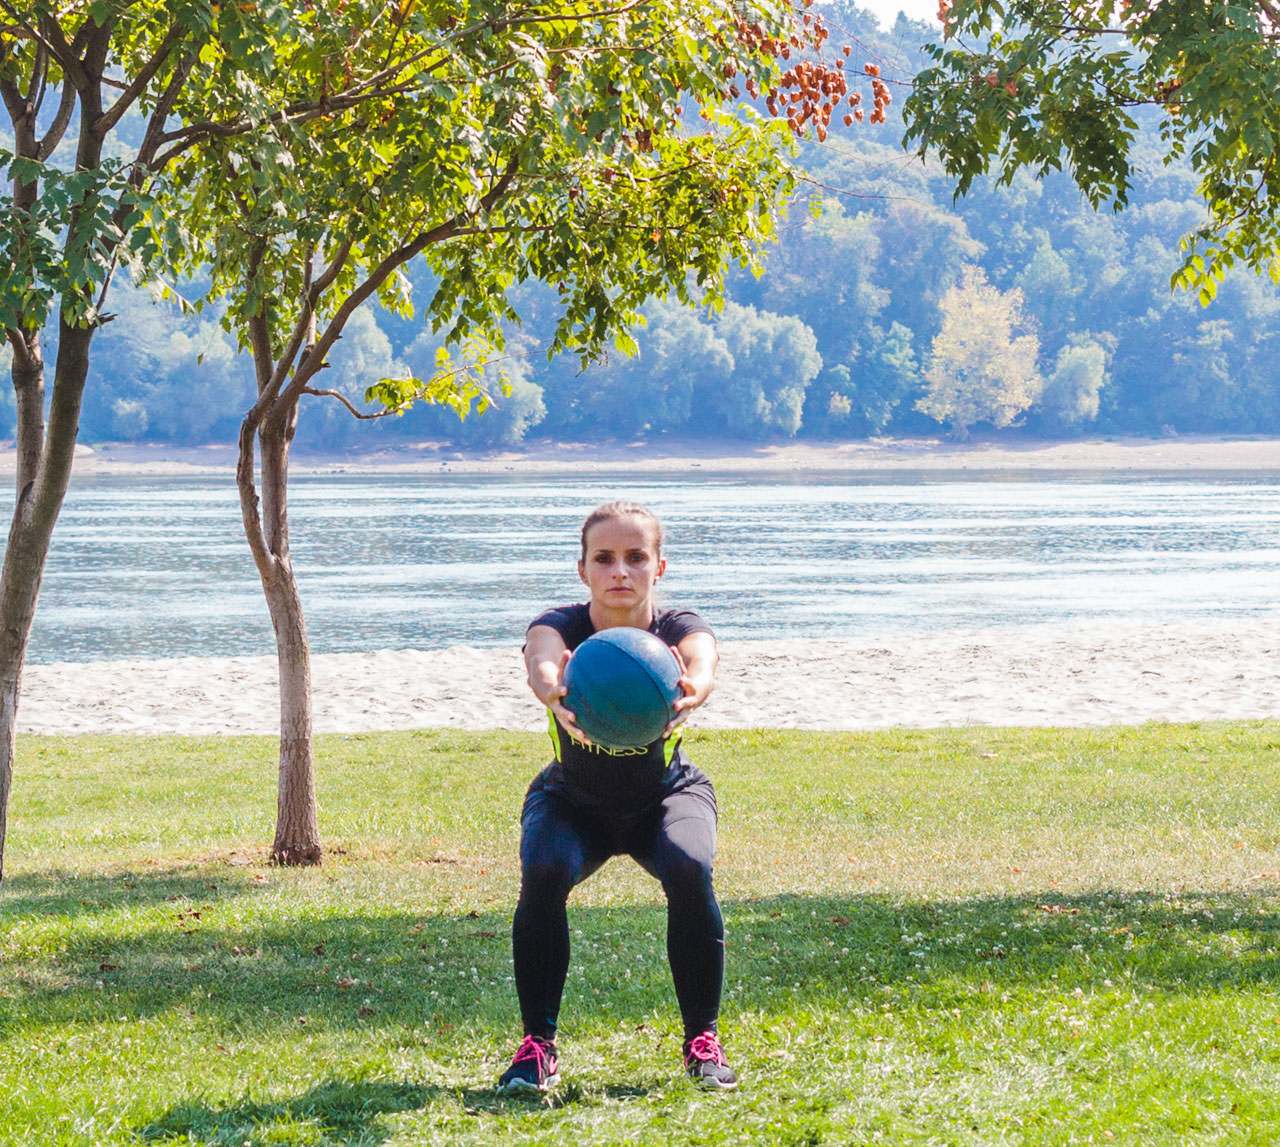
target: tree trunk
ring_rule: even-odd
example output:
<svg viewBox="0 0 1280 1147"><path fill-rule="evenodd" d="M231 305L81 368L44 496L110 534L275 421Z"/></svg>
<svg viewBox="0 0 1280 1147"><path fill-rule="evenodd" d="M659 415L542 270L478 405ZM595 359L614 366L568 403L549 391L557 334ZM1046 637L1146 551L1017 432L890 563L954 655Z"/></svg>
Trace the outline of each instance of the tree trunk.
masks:
<svg viewBox="0 0 1280 1147"><path fill-rule="evenodd" d="M12 371L17 407L17 490L0 580L0 877L2 881L9 795L11 791L17 715L25 657L52 534L69 484L93 328L71 328L64 323L61 327L54 390L46 431L44 416L44 369L39 333L9 336L14 352Z"/></svg>
<svg viewBox="0 0 1280 1147"><path fill-rule="evenodd" d="M319 865L322 860L314 776L310 666L310 653L301 604L292 572L286 564L271 584L263 583L276 638L279 677L280 713L277 821L271 860L282 865Z"/></svg>
<svg viewBox="0 0 1280 1147"><path fill-rule="evenodd" d="M7 813L12 781L17 715L25 657L46 557L56 514L24 524L25 506L15 507L0 579L0 880L3 876L4 847L7 834Z"/></svg>
<svg viewBox="0 0 1280 1147"><path fill-rule="evenodd" d="M287 417L270 416L255 433L261 448L261 507L253 484L255 427L248 417L241 429L238 477L246 533L259 571L276 640L279 681L280 711L277 822L271 857L274 863L292 866L319 865L322 860L314 776L310 652L304 616L289 553L287 509L288 456L297 417L296 403Z"/></svg>

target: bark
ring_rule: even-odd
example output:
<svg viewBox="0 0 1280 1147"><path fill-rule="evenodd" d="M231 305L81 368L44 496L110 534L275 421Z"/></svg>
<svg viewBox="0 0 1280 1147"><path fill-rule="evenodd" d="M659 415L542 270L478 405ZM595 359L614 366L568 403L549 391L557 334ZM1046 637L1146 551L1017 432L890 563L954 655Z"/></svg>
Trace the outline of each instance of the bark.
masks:
<svg viewBox="0 0 1280 1147"><path fill-rule="evenodd" d="M10 332L14 355L12 372L17 401L17 490L0 580L0 877L2 881L9 795L11 790L17 715L25 657L53 530L70 482L80 407L87 373L92 329L68 327L62 324L53 396L46 429L42 412L44 393L44 369L38 332L25 336Z"/></svg>
<svg viewBox="0 0 1280 1147"><path fill-rule="evenodd" d="M310 652L305 620L289 553L287 505L288 456L297 418L296 400L282 412L259 419L256 407L242 423L237 477L245 530L260 576L276 640L280 699L280 738L278 768L277 825L271 853L274 863L292 866L319 865L322 861L314 776ZM255 483L255 442L261 451L261 499Z"/></svg>
<svg viewBox="0 0 1280 1147"><path fill-rule="evenodd" d="M17 399L17 491L0 581L0 881L3 877L4 848L7 835L7 813L12 783L17 711L25 656L43 564L32 546L31 530L27 526L43 431L44 374L39 334L24 338L14 331L10 340L14 349L12 373Z"/></svg>
<svg viewBox="0 0 1280 1147"><path fill-rule="evenodd" d="M95 325L73 326L62 320L48 420L45 416L45 373L38 319L5 332L13 352L12 375L16 404L16 495L0 578L0 878L2 882L9 796L11 792L17 715L23 668L51 539L71 477L81 407ZM101 163L104 135L91 127L103 108L103 77L110 46L110 28L88 19L76 39L76 52L66 43L56 19L40 23L45 40L38 48L26 92L10 73L0 79L0 94L11 121L16 154L32 159L46 159L62 140L75 104L79 104L80 126L76 149L76 168L89 171ZM61 100L42 140L37 137L39 110L49 75L49 52L56 52L64 76ZM39 184L14 182L11 202L14 212L31 212L39 199Z"/></svg>

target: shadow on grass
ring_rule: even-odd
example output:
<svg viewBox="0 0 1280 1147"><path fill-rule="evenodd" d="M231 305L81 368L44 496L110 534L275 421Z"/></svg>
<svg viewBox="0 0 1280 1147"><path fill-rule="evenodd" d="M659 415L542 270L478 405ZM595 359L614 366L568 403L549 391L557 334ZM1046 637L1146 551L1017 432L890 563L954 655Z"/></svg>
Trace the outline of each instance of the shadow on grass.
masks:
<svg viewBox="0 0 1280 1147"><path fill-rule="evenodd" d="M143 1143L221 1143L252 1147L266 1143L299 1142L334 1144L375 1144L385 1141L390 1132L382 1125L385 1116L423 1108L437 1089L418 1085L377 1082L327 1081L294 1099L276 1103L242 1103L221 1109L193 1102L180 1105L136 1131Z"/></svg>
<svg viewBox="0 0 1280 1147"><path fill-rule="evenodd" d="M288 915L277 898L259 907L242 895L224 904L193 897L169 903L169 895L199 891L180 874L136 890L145 910L96 920L97 930L65 927L54 946L32 943L34 953L6 961L6 986L0 994L0 1027L34 1046L57 1042L63 1028L128 1024L171 1013L198 1032L193 1048L220 1046L249 1062L306 1043L300 1054L329 1056L333 1077L295 1097L271 1102L203 1102L193 1081L184 1100L134 1130L141 1141L157 1145L378 1144L391 1138L397 1114L434 1124L433 1110L453 1128L473 1117L511 1114L531 1104L472 1085L491 1079L517 1026L506 913ZM840 1012L888 1003L924 1014L961 1009L975 1022L982 1013L1025 1007L1028 997L1061 998L1083 991L1156 991L1171 1000L1273 991L1280 976L1280 894L1268 890L1166 893L1137 890L922 900L875 895L766 897L725 902L730 938L726 1024L749 1012L765 1024L830 1023ZM574 954L563 1014L570 1039L614 1038L637 1022L670 1053L679 1027L664 952L665 921L661 906L571 907ZM620 1082L600 1088L561 1087L549 1107L644 1099L646 1088ZM390 1072L406 1071L469 1077L463 1087L362 1077ZM34 904L58 891L27 886Z"/></svg>
<svg viewBox="0 0 1280 1147"><path fill-rule="evenodd" d="M495 1088L462 1089L407 1083L328 1080L294 1099L273 1103L244 1102L221 1108L193 1102L180 1104L136 1131L139 1140L162 1147L166 1144L234 1144L238 1147L256 1147L285 1142L302 1142L337 1147L350 1144L370 1145L385 1142L392 1132L385 1122L385 1116L418 1111L443 1098L459 1105L468 1116L501 1115L540 1108L567 1107L588 1098L571 1082L547 1096L501 1095ZM608 1100L639 1099L651 1093L648 1088L614 1084L598 1094Z"/></svg>
<svg viewBox="0 0 1280 1147"><path fill-rule="evenodd" d="M0 889L0 905L9 921L28 917L80 917L161 903L191 901L240 895L254 891L239 878L211 876L208 867L193 866L136 872L125 870L94 874L55 870L7 878Z"/></svg>
<svg viewBox="0 0 1280 1147"><path fill-rule="evenodd" d="M182 1006L214 1030L288 1039L290 1030L414 1031L452 1040L470 1029L498 1038L516 1023L507 911L415 915L402 912L291 917L246 910L243 895L228 902L198 879L178 874L132 890L149 909L88 928L67 929L51 951L46 940L23 954L20 925L6 965L12 990L0 999L0 1020L21 1014L25 1026L95 1023L109 995L112 1013L135 1021ZM842 1006L858 983L908 992L920 1007L947 1006L991 984L1034 992L1125 980L1188 996L1280 980L1280 919L1275 892L1186 892L1176 895L1128 890L1121 892L918 901L878 895L773 897L725 902L732 1009L790 1013L798 1003ZM564 1009L581 1031L606 1000L616 1016L638 1016L673 1005L664 951L665 915L660 906L578 907L570 905L574 960ZM83 897L105 896L113 881L78 883Z"/></svg>

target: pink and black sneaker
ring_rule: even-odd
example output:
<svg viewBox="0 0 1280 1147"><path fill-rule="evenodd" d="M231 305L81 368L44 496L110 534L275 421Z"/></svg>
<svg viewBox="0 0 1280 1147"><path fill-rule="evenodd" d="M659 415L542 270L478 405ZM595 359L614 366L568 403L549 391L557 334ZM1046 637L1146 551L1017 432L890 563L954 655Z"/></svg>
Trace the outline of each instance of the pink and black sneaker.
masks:
<svg viewBox="0 0 1280 1147"><path fill-rule="evenodd" d="M708 1030L683 1044L684 1065L687 1073L696 1086L708 1090L733 1090L739 1085L737 1075L727 1063L716 1031Z"/></svg>
<svg viewBox="0 0 1280 1147"><path fill-rule="evenodd" d="M555 1043L527 1034L518 1048L509 1067L499 1079L497 1087L498 1092L545 1092L556 1086L560 1081Z"/></svg>

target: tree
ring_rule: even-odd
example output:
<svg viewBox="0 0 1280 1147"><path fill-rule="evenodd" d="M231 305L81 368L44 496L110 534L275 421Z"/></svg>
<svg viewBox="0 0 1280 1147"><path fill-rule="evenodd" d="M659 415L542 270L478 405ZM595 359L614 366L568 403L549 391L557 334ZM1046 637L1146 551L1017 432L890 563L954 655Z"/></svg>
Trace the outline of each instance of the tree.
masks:
<svg viewBox="0 0 1280 1147"><path fill-rule="evenodd" d="M928 385L925 395L915 403L917 408L937 421L947 423L963 439L973 424L985 421L1000 429L1008 426L1039 397L1042 383L1036 368L1039 341L1033 333L1015 334L1023 322L1019 290L1002 293L988 283L980 268L968 268L959 282L941 301L942 325L933 342L925 377Z"/></svg>
<svg viewBox="0 0 1280 1147"><path fill-rule="evenodd" d="M1174 284L1197 289L1202 304L1210 302L1227 270L1239 262L1280 282L1280 79L1280 6L1272 0L1053 0L956 0L944 4L943 43L929 48L934 65L918 74L906 106L907 139L923 153L937 154L964 194L987 171L1006 184L1023 168L1040 174L1065 167L1093 204L1126 205L1134 179L1134 153L1142 116L1155 121L1166 162L1186 158L1197 175L1208 218L1188 231Z"/></svg>
<svg viewBox="0 0 1280 1147"><path fill-rule="evenodd" d="M114 318L97 335L80 418L80 438L106 440L129 439L194 443L231 437L252 397L252 379L246 363L237 355L234 343L211 312L183 315L175 303L156 298L149 289L129 289L124 284L111 295Z"/></svg>
<svg viewBox="0 0 1280 1147"><path fill-rule="evenodd" d="M780 435L794 438L800 426L806 390L821 369L823 361L814 334L801 320L731 303L726 305L717 326L734 365L727 378L702 378L695 387L694 402L710 421L728 434L746 439L760 439Z"/></svg>
<svg viewBox="0 0 1280 1147"><path fill-rule="evenodd" d="M784 66L793 49L820 48L827 35L822 20L770 1L695 0L679 5L633 0L577 5L470 0L452 5L353 0L345 5L307 7L274 46L276 66L256 80L241 114L273 128L252 140L210 135L189 151L181 172L191 266L208 266L230 324L254 358L258 397L242 424L237 474L245 532L259 572L276 636L281 697L280 783L273 858L281 863L316 864L321 858L314 791L309 644L290 553L287 505L289 453L305 396L336 401L358 418L399 412L421 398L465 410L489 402L481 372L502 357L508 327L518 321L511 292L526 281L553 285L559 312L548 353L569 352L588 362L613 345L626 354L637 349L629 330L649 297L669 294L684 303L719 300L726 262L756 265L760 247L774 235L776 208L794 186L787 135L812 128L822 139L839 100L852 100L842 68L806 59ZM406 313L412 296L405 269L420 255L436 285L422 316L460 356L427 377L374 380L363 395L372 410L320 376L352 318L369 299ZM276 112L305 104L316 90L349 104L345 113L324 119ZM776 121L739 104L739 79L747 94L767 101ZM877 114L888 90L872 77Z"/></svg>
<svg viewBox="0 0 1280 1147"><path fill-rule="evenodd" d="M547 390L553 401L554 418L549 427L553 432L577 435L632 437L637 435L687 431L703 422L693 394L699 381L711 379L716 386L731 376L734 363L713 316L668 301L654 300L645 306L643 323L633 331L638 353L630 357L615 355L582 371L572 358L555 362Z"/></svg>
<svg viewBox="0 0 1280 1147"><path fill-rule="evenodd" d="M1053 370L1045 380L1041 400L1041 416L1051 430L1068 430L1096 420L1100 405L1100 393L1107 380L1107 349L1096 340L1086 335L1071 339L1058 353Z"/></svg>
<svg viewBox="0 0 1280 1147"><path fill-rule="evenodd" d="M165 177L188 142L214 129L234 136L255 129L248 121L215 121L206 113L190 126L175 126L171 118L179 98L207 110L230 62L237 67L268 58L264 23L247 19L238 7L201 0L135 0L125 4L95 0L0 0L0 89L12 132L11 142L0 144L0 163L12 185L0 228L0 324L10 351L16 422L16 495L0 579L0 875L3 858L22 670L53 529L69 483L92 346L97 333L112 317L105 308L114 273L122 264L155 271L163 262L162 234L146 223L148 212L165 191ZM46 395L45 328L54 318L57 332L52 386ZM136 424L139 410L121 408L121 418Z"/></svg>

